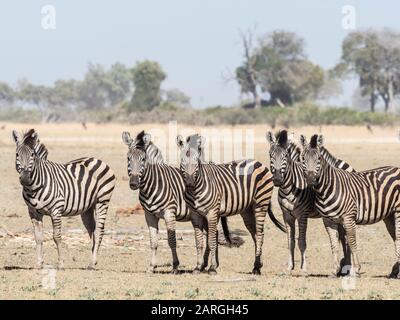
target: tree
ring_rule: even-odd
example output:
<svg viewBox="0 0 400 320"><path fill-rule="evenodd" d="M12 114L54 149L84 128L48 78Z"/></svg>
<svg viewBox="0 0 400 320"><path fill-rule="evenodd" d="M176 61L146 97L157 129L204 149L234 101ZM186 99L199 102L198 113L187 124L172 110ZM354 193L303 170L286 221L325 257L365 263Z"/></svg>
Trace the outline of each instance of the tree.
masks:
<svg viewBox="0 0 400 320"><path fill-rule="evenodd" d="M146 60L142 62L138 62L132 70L134 87L134 92L130 103L128 107L130 112L138 110L150 110L159 105L161 101L161 84L164 79L165 81L166 75L160 65L156 62Z"/></svg>
<svg viewBox="0 0 400 320"><path fill-rule="evenodd" d="M253 37L252 33L249 29L246 33L241 33L241 39L243 47L243 58L244 60L241 66L236 69L236 77L237 81L241 88L241 93L250 93L253 98L254 107L257 109L261 107L261 101L260 96L258 93L258 79L256 65L256 61L257 57L255 54L253 46Z"/></svg>
<svg viewBox="0 0 400 320"><path fill-rule="evenodd" d="M78 94L80 83L79 81L72 79L68 80L56 80L52 89L51 102L52 106L69 107L71 108L76 107L79 103L79 96Z"/></svg>
<svg viewBox="0 0 400 320"><path fill-rule="evenodd" d="M50 93L50 89L43 85L35 85L31 83L26 79L22 79L18 81L17 88L17 92L18 100L29 105L33 105L37 107L41 115L42 120L45 121L48 115L47 108L47 104Z"/></svg>
<svg viewBox="0 0 400 320"><path fill-rule="evenodd" d="M352 74L357 74L359 81L360 92L362 96L369 96L370 110L374 113L376 104L381 97L385 105L385 111L390 111L392 103L395 97L400 94L400 34L393 32L388 29L384 29L380 31L375 30L357 31L350 33L344 40L342 44L342 54L341 59L334 70L338 77L343 77Z"/></svg>
<svg viewBox="0 0 400 320"><path fill-rule="evenodd" d="M98 64L89 63L87 71L83 80L80 84L78 88L78 93L79 99L81 103L85 109L101 109L105 107L107 103L108 99L108 94L105 88L106 71L104 67Z"/></svg>
<svg viewBox="0 0 400 320"><path fill-rule="evenodd" d="M8 103L12 103L14 101L15 97L15 93L12 87L8 85L8 84L4 82L0 82L0 104Z"/></svg>
<svg viewBox="0 0 400 320"><path fill-rule="evenodd" d="M190 102L191 98L189 97L184 93L178 89L173 89L165 91L165 101L173 104L179 107L185 107L183 108L189 107L191 106Z"/></svg>
<svg viewBox="0 0 400 320"><path fill-rule="evenodd" d="M307 59L304 48L304 40L296 35L295 33L277 30L267 35L261 41L261 45L257 57L257 66L260 82L263 92L269 92L271 103L276 103L278 100L285 104L291 105L295 102L303 101L309 98L315 98L322 87L324 79L324 70L319 66L314 64Z"/></svg>
<svg viewBox="0 0 400 320"><path fill-rule="evenodd" d="M126 100L132 91L132 75L131 70L124 65L118 62L113 64L110 69L107 73L105 79L104 87L108 94L108 100L112 107Z"/></svg>
<svg viewBox="0 0 400 320"><path fill-rule="evenodd" d="M77 87L78 93L78 99L84 108L93 110L94 109L103 109L107 107L115 106L126 100L131 93L132 89L132 77L131 70L124 65L117 62L111 66L108 71L104 66L97 64L89 64L84 78Z"/></svg>
<svg viewBox="0 0 400 320"><path fill-rule="evenodd" d="M245 50L245 62L236 69L236 77L242 91L252 93L256 107L258 98L257 89L260 88L263 93L269 93L269 104L286 104L290 105L294 103L318 96L324 82L324 70L319 66L314 64L307 59L304 48L304 40L296 35L295 33L277 30L260 38L259 47L252 51L245 49L249 47L249 36L243 41Z"/></svg>

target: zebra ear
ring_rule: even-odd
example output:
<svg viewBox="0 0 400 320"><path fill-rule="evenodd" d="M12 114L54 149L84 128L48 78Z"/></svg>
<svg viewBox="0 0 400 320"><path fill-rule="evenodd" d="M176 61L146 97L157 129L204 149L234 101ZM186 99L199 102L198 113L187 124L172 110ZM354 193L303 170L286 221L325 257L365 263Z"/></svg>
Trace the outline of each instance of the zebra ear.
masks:
<svg viewBox="0 0 400 320"><path fill-rule="evenodd" d="M177 144L180 149L182 149L184 145L184 141L182 136L180 135L178 135L176 139Z"/></svg>
<svg viewBox="0 0 400 320"><path fill-rule="evenodd" d="M324 139L323 135L319 135L317 141L317 145L318 147L322 147L324 143Z"/></svg>
<svg viewBox="0 0 400 320"><path fill-rule="evenodd" d="M294 142L295 138L295 135L293 131L288 137L288 142L290 143Z"/></svg>
<svg viewBox="0 0 400 320"><path fill-rule="evenodd" d="M122 139L123 143L127 145L128 146L130 146L132 144L133 140L131 137L129 132L125 131L122 134Z"/></svg>
<svg viewBox="0 0 400 320"><path fill-rule="evenodd" d="M205 138L203 136L199 136L197 143L198 147L198 150L201 151L204 149L205 142Z"/></svg>
<svg viewBox="0 0 400 320"><path fill-rule="evenodd" d="M20 140L19 134L18 134L16 130L13 130L12 133L12 137L13 139L17 146L19 144Z"/></svg>
<svg viewBox="0 0 400 320"><path fill-rule="evenodd" d="M266 135L266 138L267 140L270 144L271 145L275 143L276 141L276 139L274 135L271 131L268 131Z"/></svg>
<svg viewBox="0 0 400 320"><path fill-rule="evenodd" d="M151 141L151 135L147 133L143 136L143 142L146 148L148 146Z"/></svg>
<svg viewBox="0 0 400 320"><path fill-rule="evenodd" d="M300 136L300 143L302 146L304 148L308 146L308 143L306 138L302 133Z"/></svg>

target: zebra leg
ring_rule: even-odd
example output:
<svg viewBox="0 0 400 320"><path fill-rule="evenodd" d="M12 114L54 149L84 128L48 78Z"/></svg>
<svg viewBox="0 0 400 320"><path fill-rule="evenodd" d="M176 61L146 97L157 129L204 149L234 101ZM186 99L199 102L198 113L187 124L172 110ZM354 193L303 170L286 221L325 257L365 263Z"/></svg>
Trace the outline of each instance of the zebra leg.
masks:
<svg viewBox="0 0 400 320"><path fill-rule="evenodd" d="M359 275L361 267L358 256L357 248L356 233L356 226L355 219L353 218L355 214L350 215L352 216L345 216L343 221L343 225L348 239L352 255L352 267L355 274L355 275Z"/></svg>
<svg viewBox="0 0 400 320"><path fill-rule="evenodd" d="M209 275L213 275L218 274L216 270L218 267L217 248L218 244L217 239L217 227L219 218L218 215L218 211L216 210L212 210L208 213L207 217L208 229L208 246L210 251L211 259L211 264L208 270Z"/></svg>
<svg viewBox="0 0 400 320"><path fill-rule="evenodd" d="M84 225L87 231L92 242L91 253L92 251L92 260L93 258L96 240L94 234L96 226L96 223L94 215L94 208L92 208L87 211L81 214L81 218ZM88 269L92 269L92 264L93 263L89 264Z"/></svg>
<svg viewBox="0 0 400 320"><path fill-rule="evenodd" d="M351 250L349 246L344 228L341 224L338 224L339 241L341 242L343 251L343 255L344 255L340 262L341 271L341 275L348 275L346 274L349 273L342 269L346 266L351 266Z"/></svg>
<svg viewBox="0 0 400 320"><path fill-rule="evenodd" d="M95 220L94 239L94 243L92 251L92 260L87 269L92 270L96 268L97 262L97 257L98 253L104 234L104 230L106 217L109 205L109 200L104 200L96 203L95 208Z"/></svg>
<svg viewBox="0 0 400 320"><path fill-rule="evenodd" d="M36 210L29 208L29 214L32 222L35 240L36 244L37 266L39 269L43 268L43 220L42 222L43 217L42 215L36 212Z"/></svg>
<svg viewBox="0 0 400 320"><path fill-rule="evenodd" d="M205 263L203 253L204 245L203 232L205 219L204 217L198 214L191 212L191 222L193 226L195 235L195 241L197 257L197 264L193 271L194 274L197 274L204 270L205 266L208 261L206 262ZM207 256L207 261L208 259L208 254ZM205 238L207 239L207 235Z"/></svg>
<svg viewBox="0 0 400 320"><path fill-rule="evenodd" d="M58 269L63 271L64 267L64 258L62 249L61 238L61 215L58 210L56 212L51 215L52 222L53 228L53 239L56 245L58 253Z"/></svg>
<svg viewBox="0 0 400 320"><path fill-rule="evenodd" d="M251 209L246 211L241 214L246 227L250 233L252 237L255 247L255 259L254 266L252 272L254 274L261 274L260 270L263 265L261 259L263 239L263 227L265 219L265 215L261 214L268 211L263 207L256 207L258 208Z"/></svg>
<svg viewBox="0 0 400 320"><path fill-rule="evenodd" d="M306 238L307 224L308 220L306 215L302 214L298 220L299 228L299 234L298 245L301 255L301 270L302 274L306 276L308 275L307 270L306 256L305 255L307 245L306 242Z"/></svg>
<svg viewBox="0 0 400 320"><path fill-rule="evenodd" d="M396 243L396 239L398 236L398 231L396 234L396 230L398 227L396 223L396 219L395 214L384 219L385 225L391 237L395 244L395 247L397 259L399 259L399 255L398 244ZM389 278L397 278L399 275L399 261L396 261L392 268L392 270L390 274L389 273Z"/></svg>
<svg viewBox="0 0 400 320"><path fill-rule="evenodd" d="M202 269L201 267L201 271L204 271L207 266L208 266L208 262L210 253L210 249L208 245L208 225L207 220L205 217L203 221L204 221L203 227L202 229L205 240L204 250L203 259L204 263ZM219 266L218 256L217 257L217 263ZM218 254L218 250L217 253Z"/></svg>
<svg viewBox="0 0 400 320"><path fill-rule="evenodd" d="M261 269L263 265L262 260L262 249L264 238L264 226L266 214L268 210L268 206L259 206L254 209L254 217L255 235L256 239L255 246L255 261L254 263L253 274L261 275Z"/></svg>
<svg viewBox="0 0 400 320"><path fill-rule="evenodd" d="M158 226L159 218L146 212L145 215L147 225L148 225L150 237L151 259L150 266L149 264L148 272L153 273L155 268L156 268L156 259L158 244Z"/></svg>
<svg viewBox="0 0 400 320"><path fill-rule="evenodd" d="M290 274L294 268L295 264L294 258L295 242L295 222L296 218L290 214L290 213L285 210L283 210L283 217L286 229L287 229L288 250L289 252L288 260L287 273Z"/></svg>
<svg viewBox="0 0 400 320"><path fill-rule="evenodd" d="M168 243L172 253L173 263L173 268L171 272L171 273L176 274L178 274L179 259L178 258L176 248L176 220L175 215L171 212L169 211L164 213L164 217L167 229Z"/></svg>
<svg viewBox="0 0 400 320"><path fill-rule="evenodd" d="M327 232L330 242L333 259L333 266L332 275L336 277L340 274L341 268L339 257L338 229L338 224L327 218L322 218L326 232Z"/></svg>

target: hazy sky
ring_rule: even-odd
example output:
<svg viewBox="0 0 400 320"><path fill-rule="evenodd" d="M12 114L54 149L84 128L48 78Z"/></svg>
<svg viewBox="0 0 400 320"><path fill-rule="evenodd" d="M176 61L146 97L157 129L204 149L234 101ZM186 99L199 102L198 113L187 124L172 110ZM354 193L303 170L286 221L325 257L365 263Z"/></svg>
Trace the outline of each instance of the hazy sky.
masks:
<svg viewBox="0 0 400 320"><path fill-rule="evenodd" d="M340 57L341 43L348 31L342 28L342 6L353 5L356 10L356 28L385 27L400 29L400 5L399 1L383 0L344 1L336 0L271 1L261 0L213 0L191 1L186 0L150 1L115 0L111 1L78 0L60 0L34 1L10 0L0 3L0 80L14 84L20 78L25 77L35 83L48 84L59 78L82 78L88 62L99 63L108 66L117 61L133 66L138 60L149 59L158 61L169 76L163 85L165 89L178 88L192 97L192 105L200 107L219 104L231 104L239 100L239 89L235 83L225 83L222 75L233 71L241 62L241 50L238 31L255 27L258 36L276 29L284 29L296 32L306 40L308 54L310 59L326 68L332 67ZM41 8L48 3L56 8L56 30L43 30ZM347 82L343 96L334 101L339 104L350 103L354 83Z"/></svg>

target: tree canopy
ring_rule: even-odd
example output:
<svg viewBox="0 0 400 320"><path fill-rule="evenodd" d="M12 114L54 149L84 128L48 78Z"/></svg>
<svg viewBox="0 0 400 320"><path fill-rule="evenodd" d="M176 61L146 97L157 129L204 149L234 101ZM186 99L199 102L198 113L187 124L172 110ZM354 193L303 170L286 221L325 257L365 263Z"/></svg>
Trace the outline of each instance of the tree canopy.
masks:
<svg viewBox="0 0 400 320"><path fill-rule="evenodd" d="M334 70L335 74L340 77L354 74L359 78L360 95L369 97L371 111L375 111L375 105L380 97L384 103L385 111L393 111L393 101L400 93L400 34L387 29L379 30L371 30L356 31L349 34L344 40L342 44L342 54L341 59Z"/></svg>
<svg viewBox="0 0 400 320"><path fill-rule="evenodd" d="M324 79L324 69L308 60L305 51L304 40L292 32L278 30L264 36L260 39L258 47L254 48L250 54L249 41L243 41L245 50L245 61L236 70L236 78L240 86L243 93L252 93L254 99L257 87L264 93L268 93L270 97L269 104L275 104L279 102L290 105L296 102L303 101L307 99L317 97L319 92L323 85Z"/></svg>

